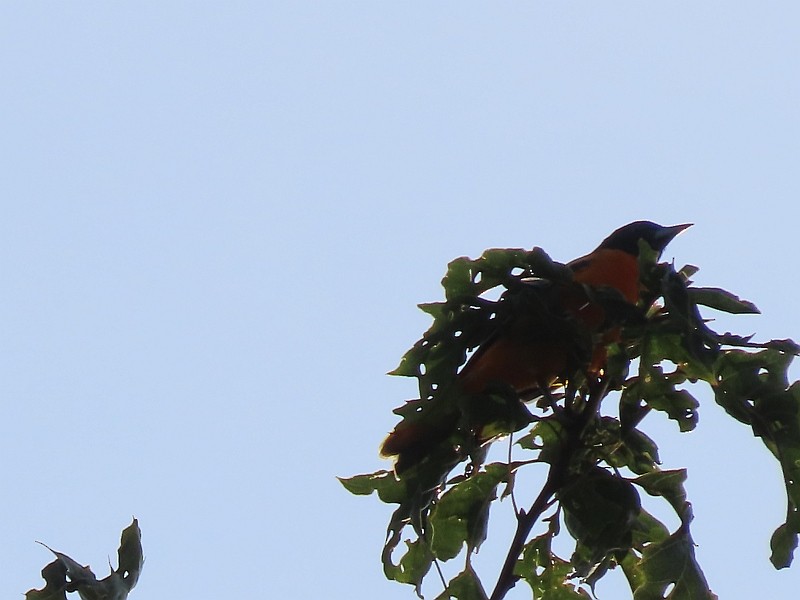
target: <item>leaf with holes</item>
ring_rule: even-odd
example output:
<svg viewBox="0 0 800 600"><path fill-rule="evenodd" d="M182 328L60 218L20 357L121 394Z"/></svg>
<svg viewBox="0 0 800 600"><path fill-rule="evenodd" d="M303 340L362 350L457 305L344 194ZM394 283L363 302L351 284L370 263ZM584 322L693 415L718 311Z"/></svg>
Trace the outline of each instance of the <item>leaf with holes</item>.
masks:
<svg viewBox="0 0 800 600"><path fill-rule="evenodd" d="M25 600L64 600L67 592L77 591L83 600L125 600L138 581L143 564L143 558L141 542L141 531L135 518L129 527L123 530L118 555L118 568L105 578L99 581L89 566L84 566L65 554L53 550L46 546L57 558L41 571L47 585L41 590L31 590L26 593Z"/></svg>

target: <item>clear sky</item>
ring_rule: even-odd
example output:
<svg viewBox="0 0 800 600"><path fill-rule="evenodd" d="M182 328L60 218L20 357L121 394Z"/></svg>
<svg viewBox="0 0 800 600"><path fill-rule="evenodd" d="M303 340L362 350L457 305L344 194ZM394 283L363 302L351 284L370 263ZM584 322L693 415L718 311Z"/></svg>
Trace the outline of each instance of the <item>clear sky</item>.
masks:
<svg viewBox="0 0 800 600"><path fill-rule="evenodd" d="M390 410L414 394L414 382L384 375L429 324L415 304L441 298L439 282L448 260L492 247L541 247L563 262L591 250L612 229L634 219L696 224L669 247L666 258L701 266L697 283L726 287L757 303L764 315L719 321L718 326L763 338L800 336L796 311L800 135L800 6L792 1L753 2L175 2L16 2L0 6L0 115L2 212L0 216L0 407L0 564L0 598L16 598L41 582L38 571L52 558L37 539L104 573L131 516L139 518L147 562L133 598L413 598L413 589L383 580L379 555L391 507L344 491L334 478L386 467L376 454L379 442L396 421ZM700 429L683 435L660 415L649 417L644 428L661 443L664 468L688 467L698 556L719 598L785 598L800 586L800 568L775 573L768 561L768 538L783 518L782 482L776 463L746 429L729 419L703 390ZM502 532L481 549L479 566L489 587L509 540ZM623 598L616 575L597 589L602 600ZM521 585L508 598L530 597Z"/></svg>

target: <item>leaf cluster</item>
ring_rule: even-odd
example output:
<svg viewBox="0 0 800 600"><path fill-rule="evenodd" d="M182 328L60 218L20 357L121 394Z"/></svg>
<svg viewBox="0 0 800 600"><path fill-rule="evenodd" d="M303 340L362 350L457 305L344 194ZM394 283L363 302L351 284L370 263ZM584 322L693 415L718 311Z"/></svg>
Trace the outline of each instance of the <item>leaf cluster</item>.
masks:
<svg viewBox="0 0 800 600"><path fill-rule="evenodd" d="M56 557L54 561L45 566L41 572L46 584L42 590L31 589L26 593L25 600L66 600L68 592L77 592L82 600L126 600L130 592L137 583L143 564L143 558L141 542L141 531L135 518L132 523L122 531L120 546L118 550L118 568L99 581L89 566L83 566L67 555L53 550L46 546Z"/></svg>
<svg viewBox="0 0 800 600"><path fill-rule="evenodd" d="M642 245L639 263L645 294L634 309L612 290L582 288L588 300L601 307L606 319L603 330L617 333L604 339L582 327L558 309L562 291L575 286L568 266L553 262L542 250L489 250L476 260L461 258L451 262L443 282L445 301L421 306L434 322L391 374L418 378L420 395L394 411L409 423L441 423L444 415L456 424L452 434L426 447L424 454L397 468L340 480L352 494L377 494L382 502L397 505L389 522L382 560L387 578L414 585L418 593L431 567L463 555L466 563L460 574L445 584L441 598L502 598L519 579L528 582L536 599L587 598L588 591L609 569L622 568L636 600L655 598L714 598L696 560L690 530L692 515L684 488L685 470L661 471L657 444L639 428L650 411L661 411L687 433L697 427L699 404L693 393L695 384L708 384L717 403L760 438L780 463L784 475L787 507L786 521L773 533L771 562L778 568L790 566L800 527L800 382L790 384L786 370L799 349L790 339L757 343L746 337L712 331L700 308L737 314L758 313L755 306L722 289L694 287L690 279L697 269L658 263L656 253ZM523 312L548 325L553 335L569 342L570 366L554 387L521 398L511 389L492 389L479 398L463 398L454 382L469 354ZM514 504L518 527L493 593L487 594L470 561L487 536L490 508L496 501L510 496ZM514 482L519 470L538 464L548 469L540 491L527 509L520 509ZM487 448L500 437L522 431L515 447L523 458L485 464ZM673 532L642 507L641 493L664 500L678 516L681 525ZM559 557L552 551L552 541L563 529L575 542L571 557ZM600 376L587 371L593 348L606 344L607 366ZM535 524L547 524L546 531L533 536ZM497 300L486 299L490 289L502 292ZM474 424L483 425L478 436Z"/></svg>

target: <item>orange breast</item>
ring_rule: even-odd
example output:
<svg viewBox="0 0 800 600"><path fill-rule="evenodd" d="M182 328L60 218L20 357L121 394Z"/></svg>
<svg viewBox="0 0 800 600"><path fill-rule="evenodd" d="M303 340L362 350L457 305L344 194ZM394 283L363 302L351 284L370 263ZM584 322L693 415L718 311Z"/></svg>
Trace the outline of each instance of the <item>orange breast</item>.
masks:
<svg viewBox="0 0 800 600"><path fill-rule="evenodd" d="M635 303L639 297L639 278L638 259L630 254L617 250L600 249L595 251L590 255L573 261L568 265L574 272L574 281L596 287L604 286L616 288L630 303Z"/></svg>

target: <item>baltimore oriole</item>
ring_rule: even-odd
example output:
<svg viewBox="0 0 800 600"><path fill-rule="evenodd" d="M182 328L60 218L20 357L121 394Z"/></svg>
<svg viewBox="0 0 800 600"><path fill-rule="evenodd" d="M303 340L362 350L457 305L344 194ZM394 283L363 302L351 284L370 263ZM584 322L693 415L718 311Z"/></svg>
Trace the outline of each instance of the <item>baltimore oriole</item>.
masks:
<svg viewBox="0 0 800 600"><path fill-rule="evenodd" d="M585 293L574 291L607 288L615 289L628 304L636 304L642 290L639 269L639 242L644 241L660 255L672 239L691 224L684 224L666 227L647 221L637 221L619 228L606 238L591 253L567 263L575 283L581 284L558 296L559 311L593 334L595 341L588 370L599 373L605 362L606 345L618 337L618 328L613 327L600 331L606 320L604 310ZM540 315L520 314L480 345L457 375L456 384L463 394L476 395L497 384L509 386L521 397L536 389L546 389L563 382L570 358L570 340L564 339L564 334L547 326ZM454 406L452 411L440 411L441 416L432 422L401 421L384 441L381 447L381 456L396 457L395 469L399 472L423 460L429 450L447 439L458 426L458 409Z"/></svg>

